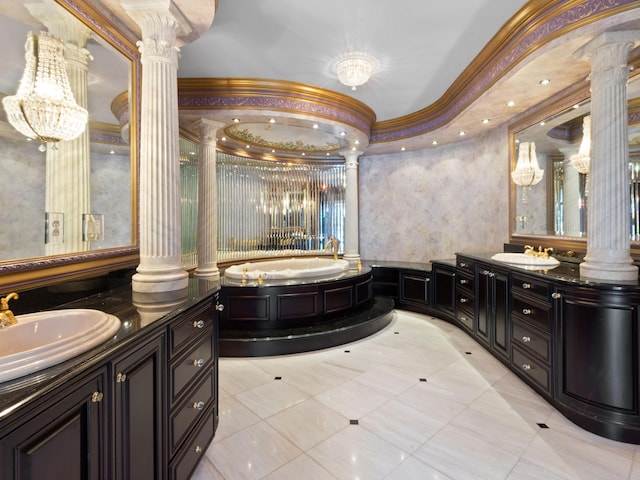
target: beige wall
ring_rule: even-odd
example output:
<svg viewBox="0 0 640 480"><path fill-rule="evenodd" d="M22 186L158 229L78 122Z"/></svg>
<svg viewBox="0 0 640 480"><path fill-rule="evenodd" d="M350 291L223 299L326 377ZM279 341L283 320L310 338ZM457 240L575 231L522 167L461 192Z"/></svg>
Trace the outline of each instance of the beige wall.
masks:
<svg viewBox="0 0 640 480"><path fill-rule="evenodd" d="M506 128L498 127L479 138L465 141L452 145L401 154L360 157L359 165L360 256L365 259L424 262L437 259L452 258L456 252L501 251L509 236L508 205L508 145Z"/></svg>

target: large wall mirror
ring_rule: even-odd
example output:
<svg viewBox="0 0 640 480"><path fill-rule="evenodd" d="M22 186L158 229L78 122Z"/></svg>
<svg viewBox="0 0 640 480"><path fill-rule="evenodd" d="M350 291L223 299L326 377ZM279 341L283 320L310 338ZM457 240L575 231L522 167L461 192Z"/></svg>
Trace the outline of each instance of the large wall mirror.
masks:
<svg viewBox="0 0 640 480"><path fill-rule="evenodd" d="M113 267L134 264L137 255L135 94L138 85L139 67L133 43L123 39L105 19L91 20L94 13L82 9L83 2L74 3L72 8L65 8L65 1L33 0L29 2L3 2L0 8L0 37L3 47L0 51L0 98L16 95L26 68L25 50L28 33L47 32L62 41L69 82L77 103L89 112L86 127L77 139L45 144L27 137L18 131L0 105L0 206L0 255L1 287L46 283L52 276L61 275L67 278L93 271L105 271ZM93 31L86 25L99 25L102 31Z"/></svg>
<svg viewBox="0 0 640 480"><path fill-rule="evenodd" d="M587 213L589 198L589 175L580 154L589 154L590 116L590 103L588 85L551 100L535 112L510 126L510 171L515 170L518 158L535 156L540 167L544 172L542 179L536 185L520 186L510 181L511 242L515 244L553 247L561 253L572 252L578 254L586 252L586 238L589 227ZM640 253L640 76L631 77L628 86L629 138L630 238L634 258Z"/></svg>

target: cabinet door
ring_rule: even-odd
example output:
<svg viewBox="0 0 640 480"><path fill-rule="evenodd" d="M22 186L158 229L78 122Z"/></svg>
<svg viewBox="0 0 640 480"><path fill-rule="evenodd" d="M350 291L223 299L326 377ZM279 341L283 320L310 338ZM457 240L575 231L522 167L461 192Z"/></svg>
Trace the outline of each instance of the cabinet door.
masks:
<svg viewBox="0 0 640 480"><path fill-rule="evenodd" d="M404 301L415 302L424 305L429 305L429 284L430 280L428 275L420 275L401 272L400 276L401 278L401 300Z"/></svg>
<svg viewBox="0 0 640 480"><path fill-rule="evenodd" d="M433 272L434 284L434 306L437 310L453 315L455 304L455 274L454 270L449 270L441 268L434 268Z"/></svg>
<svg viewBox="0 0 640 480"><path fill-rule="evenodd" d="M165 468L167 456L164 437L166 430L166 403L164 399L165 380L164 369L165 359L163 334L133 352L114 361L112 365L115 384L114 396L115 408L115 477L121 479L142 480L146 479L153 480L166 478Z"/></svg>
<svg viewBox="0 0 640 480"><path fill-rule="evenodd" d="M32 411L22 416L26 421L19 425L9 433L0 439L0 470L2 479L38 480L44 479L82 480L107 478L108 472L106 457L108 441L107 419L108 403L104 395L106 380L106 367L62 389L34 407Z"/></svg>
<svg viewBox="0 0 640 480"><path fill-rule="evenodd" d="M510 311L509 306L509 283L507 274L495 271L493 279L493 323L491 331L491 348L497 355L502 356L506 361L509 357L510 329L509 315Z"/></svg>
<svg viewBox="0 0 640 480"><path fill-rule="evenodd" d="M477 310L476 337L484 343L489 344L490 338L490 327L492 312L492 306L493 280L494 274L483 266L479 265L478 269L477 290Z"/></svg>

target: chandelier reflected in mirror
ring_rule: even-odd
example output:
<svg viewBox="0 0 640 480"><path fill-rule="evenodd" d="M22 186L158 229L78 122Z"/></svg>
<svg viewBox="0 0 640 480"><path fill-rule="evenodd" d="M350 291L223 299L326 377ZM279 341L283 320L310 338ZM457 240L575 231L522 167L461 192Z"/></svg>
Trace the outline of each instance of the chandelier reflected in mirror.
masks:
<svg viewBox="0 0 640 480"><path fill-rule="evenodd" d="M361 52L351 52L340 57L336 63L336 71L339 81L346 86L351 87L352 90L356 90L358 86L365 84L374 72L378 63L374 56Z"/></svg>
<svg viewBox="0 0 640 480"><path fill-rule="evenodd" d="M29 31L25 46L25 55L26 65L16 95L4 97L2 101L10 123L17 131L29 138L41 140L40 150L44 152L46 143L75 139L84 131L88 117L88 111L77 104L72 93L66 70L63 41L45 32L35 35Z"/></svg>
<svg viewBox="0 0 640 480"><path fill-rule="evenodd" d="M519 147L518 157L515 170L511 172L511 176L514 183L522 187L522 202L526 204L526 188L537 184L543 179L544 171L539 166L536 151L535 142L520 142Z"/></svg>
<svg viewBox="0 0 640 480"><path fill-rule="evenodd" d="M578 172L585 175L589 173L590 157L590 145L591 141L590 136L591 117L588 115L583 118L583 137L578 152L570 157L570 163Z"/></svg>

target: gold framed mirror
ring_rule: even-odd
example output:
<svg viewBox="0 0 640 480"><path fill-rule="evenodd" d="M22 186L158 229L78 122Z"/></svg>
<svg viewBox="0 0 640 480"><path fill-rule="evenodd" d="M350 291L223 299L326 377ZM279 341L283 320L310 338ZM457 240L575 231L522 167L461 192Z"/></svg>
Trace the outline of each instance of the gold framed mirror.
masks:
<svg viewBox="0 0 640 480"><path fill-rule="evenodd" d="M587 209L589 198L589 182L588 173L583 173L575 155L584 148L584 132L589 130L590 108L589 86L586 82L550 99L509 126L509 171L513 172L522 154L522 146L526 146L530 153L532 145L539 165L544 172L543 179L535 185L522 186L509 179L510 243L516 245L530 245L552 247L559 255L578 256L587 252L586 238L588 227ZM630 233L631 255L635 258L640 258L640 169L640 77L632 70L628 85L630 217L631 229ZM588 137L585 141L588 149Z"/></svg>
<svg viewBox="0 0 640 480"><path fill-rule="evenodd" d="M42 146L16 129L5 109L0 107L0 141L3 145L0 161L3 173L0 177L0 264L0 291L18 290L54 283L60 280L90 276L137 265L139 256L137 224L138 93L141 69L135 39L124 36L112 23L87 2L68 2L64 0L35 0L26 4L22 2L4 2L0 10L0 34L4 46L0 56L3 65L7 66L0 75L0 97L16 96L28 63L25 41L30 31L35 35L45 32L62 41L68 80L77 103L89 112L85 130L75 139L48 143Z"/></svg>

